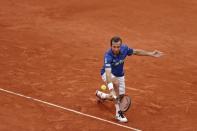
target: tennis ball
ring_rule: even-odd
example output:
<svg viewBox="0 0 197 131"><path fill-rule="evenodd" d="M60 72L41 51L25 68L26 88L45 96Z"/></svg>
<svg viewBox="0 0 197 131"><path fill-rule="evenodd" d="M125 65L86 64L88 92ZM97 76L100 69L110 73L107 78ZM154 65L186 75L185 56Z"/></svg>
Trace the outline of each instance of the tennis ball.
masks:
<svg viewBox="0 0 197 131"><path fill-rule="evenodd" d="M104 85L101 85L101 90L104 91L108 88Z"/></svg>

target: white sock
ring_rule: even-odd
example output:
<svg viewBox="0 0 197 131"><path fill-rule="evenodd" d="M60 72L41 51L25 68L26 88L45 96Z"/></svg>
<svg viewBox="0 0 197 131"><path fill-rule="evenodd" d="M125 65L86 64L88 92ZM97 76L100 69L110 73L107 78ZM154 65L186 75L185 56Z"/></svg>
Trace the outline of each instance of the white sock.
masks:
<svg viewBox="0 0 197 131"><path fill-rule="evenodd" d="M109 94L104 93L100 91L97 91L97 95L100 96L101 99L105 99L109 98Z"/></svg>
<svg viewBox="0 0 197 131"><path fill-rule="evenodd" d="M119 110L120 112L120 108L118 103L115 104L116 112L116 116L120 115L118 113Z"/></svg>

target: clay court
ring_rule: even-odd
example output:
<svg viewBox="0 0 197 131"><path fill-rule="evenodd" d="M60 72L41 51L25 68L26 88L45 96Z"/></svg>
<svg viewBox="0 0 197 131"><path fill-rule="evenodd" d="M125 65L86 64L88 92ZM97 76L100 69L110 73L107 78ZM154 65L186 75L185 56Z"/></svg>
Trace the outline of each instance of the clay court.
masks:
<svg viewBox="0 0 197 131"><path fill-rule="evenodd" d="M131 130L135 131L139 130L148 131L197 131L197 126L197 51L197 2L194 0L142 0L135 1L129 0L66 0L68 1L60 0L1 0L0 3L0 106L0 131L108 131L124 131ZM119 35L128 46L132 48L142 49L151 51L156 49L162 51L165 55L159 58L155 58L142 56L134 56L128 57L125 63L126 89L126 93L132 97L132 106L126 114L129 121L128 123L118 123L114 118L115 107L112 102L97 103L95 97L95 90L99 88L102 83L100 75L100 70L103 64L103 59L104 53L110 46L110 38L115 35Z"/></svg>

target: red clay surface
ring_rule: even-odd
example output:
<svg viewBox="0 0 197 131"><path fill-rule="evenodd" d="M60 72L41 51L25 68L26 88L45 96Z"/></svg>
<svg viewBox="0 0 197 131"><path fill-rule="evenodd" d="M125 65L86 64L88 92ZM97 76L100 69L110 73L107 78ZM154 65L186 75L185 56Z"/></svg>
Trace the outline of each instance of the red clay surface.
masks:
<svg viewBox="0 0 197 131"><path fill-rule="evenodd" d="M116 122L113 118L114 112L114 105L108 102L103 105L95 102L94 92L102 83L100 76L100 69L102 65L104 52L109 48L109 41L112 36L117 34L121 36L130 47L151 50L157 49L164 52L166 55L159 59L147 57L132 56L128 58L125 64L127 92L132 97L133 103L132 107L126 114L129 120L125 125L148 131L197 131L197 58L197 19L196 15L197 9L197 2L194 0L140 0L136 1L126 0L82 0L69 0L65 1L61 0L50 0L46 1L34 0L0 0L0 88L16 92L39 99L43 100L105 119ZM35 102L0 91L0 131L74 131L83 130L104 131L108 130L117 131L126 131L127 129L107 123Z"/></svg>

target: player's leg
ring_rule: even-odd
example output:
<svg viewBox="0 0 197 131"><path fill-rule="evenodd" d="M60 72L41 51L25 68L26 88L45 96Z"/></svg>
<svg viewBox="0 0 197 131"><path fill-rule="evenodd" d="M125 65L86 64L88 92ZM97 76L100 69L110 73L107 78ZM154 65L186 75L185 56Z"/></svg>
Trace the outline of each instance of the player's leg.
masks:
<svg viewBox="0 0 197 131"><path fill-rule="evenodd" d="M115 86L117 87L116 93L117 91L116 95L119 97L115 100L114 99L115 103L116 113L115 117L118 121L123 122L127 122L128 121L126 117L125 117L123 113L120 109L120 96L124 95L126 93L124 91L126 90L121 90L120 89L120 85L121 87L121 89L122 89L122 84L121 84L119 78L118 80L117 78L118 82L117 84L119 84Z"/></svg>
<svg viewBox="0 0 197 131"><path fill-rule="evenodd" d="M122 77L117 77L117 78L119 82L118 89L118 98L117 103L119 103L121 99L125 94L125 80L124 76ZM116 112L116 119L117 119L121 122L127 122L128 121L126 117L124 115L122 111L120 111L120 107L119 104L114 105L118 107L115 108L117 109Z"/></svg>

